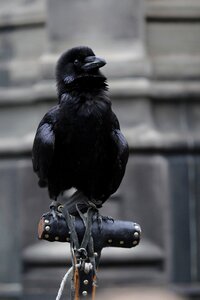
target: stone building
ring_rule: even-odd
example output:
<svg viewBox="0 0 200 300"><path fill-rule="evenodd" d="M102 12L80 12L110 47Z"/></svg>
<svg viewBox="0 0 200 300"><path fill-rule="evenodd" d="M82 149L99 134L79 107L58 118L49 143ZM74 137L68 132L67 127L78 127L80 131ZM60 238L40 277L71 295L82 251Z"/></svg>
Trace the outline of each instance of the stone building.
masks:
<svg viewBox="0 0 200 300"><path fill-rule="evenodd" d="M56 101L54 70L56 61L61 52L73 46L80 45L90 45L98 55L105 57L108 63L104 70L108 78L113 108L119 118L121 125L130 145L131 153L125 178L119 190L105 206L102 213L121 219L133 220L141 224L143 231L142 243L137 248L130 250L106 249L103 253L100 275L100 286L123 284L143 283L168 285L173 284L178 290L195 297L200 294L200 250L199 219L200 208L198 199L200 195L200 103L200 2L196 0L98 0L56 0L18 0L12 1L0 0L0 189L1 193L0 206L0 299L54 299L57 287L69 261L66 244L37 242L37 223L41 215L48 210L49 202L47 191L39 189L31 164L31 147L36 128L42 116Z"/></svg>

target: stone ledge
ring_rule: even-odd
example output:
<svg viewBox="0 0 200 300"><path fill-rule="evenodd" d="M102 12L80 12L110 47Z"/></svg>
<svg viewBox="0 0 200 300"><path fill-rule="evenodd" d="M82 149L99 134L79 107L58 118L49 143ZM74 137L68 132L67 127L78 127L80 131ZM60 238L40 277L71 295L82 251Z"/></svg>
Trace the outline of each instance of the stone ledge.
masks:
<svg viewBox="0 0 200 300"><path fill-rule="evenodd" d="M15 299L22 295L22 288L21 284L17 283L0 283L0 297L1 299L5 299L10 298Z"/></svg>
<svg viewBox="0 0 200 300"><path fill-rule="evenodd" d="M127 264L149 263L162 262L164 258L164 254L162 250L156 245L147 240L143 240L137 247L129 249L117 248L104 248L102 252L101 265L116 264ZM58 265L64 265L67 263L71 264L71 257L69 244L56 242L51 243L45 241L41 241L37 243L26 248L23 253L23 260L26 265L51 265L49 264Z"/></svg>
<svg viewBox="0 0 200 300"><path fill-rule="evenodd" d="M106 51L104 46L103 48L95 47L98 49L95 52L99 53L99 55L106 58L107 64L103 69L103 73L105 73L107 77L112 79L119 78L134 76L135 77L149 77L151 73L151 65L144 53L143 45L139 43L134 43L133 45L131 44L124 45L123 47L117 44L115 47L111 47L108 44ZM42 55L40 59L41 67L41 71L43 79L53 79L55 71L55 67L57 60L61 53L47 53ZM65 45L66 50L71 47L66 45Z"/></svg>
<svg viewBox="0 0 200 300"><path fill-rule="evenodd" d="M132 127L134 128L127 128L123 130L129 144L130 150L133 152L151 152L153 149L153 152L164 152L171 153L178 152L182 153L187 152L192 152L199 151L200 147L200 133L184 132L162 132L150 127L144 124L143 125Z"/></svg>
<svg viewBox="0 0 200 300"><path fill-rule="evenodd" d="M13 157L27 154L30 156L33 143L34 134L29 134L31 135L24 136L20 138L12 138L0 139L0 156L7 157Z"/></svg>
<svg viewBox="0 0 200 300"><path fill-rule="evenodd" d="M159 100L161 101L166 100L175 100L179 101L185 99L192 100L190 99L200 100L200 82L196 80L190 81L162 81L150 80L143 78L139 78L137 79L127 79L115 80L109 81L110 90L110 94L111 98L116 99L125 99L129 98L133 99L144 98L149 98ZM56 101L56 86L54 81L48 80L50 81L43 81L37 84L25 87L20 87L0 88L0 106L21 105L28 105L33 103L49 101Z"/></svg>
<svg viewBox="0 0 200 300"><path fill-rule="evenodd" d="M156 20L157 18L162 19L168 18L169 20L172 19L197 19L197 17L200 21L200 5L199 0L176 0L172 1L164 0L149 0L147 1L146 2L146 17L149 19L154 19Z"/></svg>
<svg viewBox="0 0 200 300"><path fill-rule="evenodd" d="M161 285L166 284L166 276L165 271L152 265L150 266L120 266L114 267L116 266L101 267L101 264L98 273L99 283L96 297L98 300L107 299L117 299L115 290L116 286L120 286L120 290L123 289L127 291L127 286L131 287L135 290L138 283L141 288L141 283L148 287L150 284L157 285ZM60 268L54 266L50 267L39 267L37 268L33 268L29 269L27 273L25 273L23 277L24 287L24 296L23 300L55 300L60 282L66 272L66 266L58 267ZM112 294L105 298L105 295L101 295L101 290L107 288L112 290ZM123 296L119 298L120 300L129 299L130 300L134 299L138 299L138 297L133 297L134 293L132 292L127 299L124 293ZM168 298L165 300L173 300ZM150 300L149 296L147 299ZM117 293L118 296L118 290Z"/></svg>
<svg viewBox="0 0 200 300"><path fill-rule="evenodd" d="M158 79L163 80L161 79L170 80L176 80L176 82L179 82L185 80L185 84L187 85L187 80L186 82L187 79L189 84L193 80L199 80L200 74L200 55L185 55L178 53L173 54L169 52L169 55L162 55L152 56L152 76Z"/></svg>
<svg viewBox="0 0 200 300"><path fill-rule="evenodd" d="M107 77L111 80L123 80L126 78L133 78L137 80L137 78L146 78L150 80L156 76L157 80L164 78L169 80L174 79L178 81L185 79L189 79L194 78L199 79L200 73L200 55L198 52L185 54L178 52L171 51L163 54L157 53L154 50L151 56L151 49L149 49L149 56L133 57L129 54L124 52L128 56L121 55L117 56L118 52L113 54L106 52L101 55L106 57L108 64L104 68L105 73ZM48 80L52 80L54 77L56 61L57 61L58 55L43 55L40 59L42 78ZM152 39L152 34L148 34L151 30L147 28L147 42L149 43L149 48L156 47L150 44L156 42L156 38ZM151 40L148 41L151 37Z"/></svg>
<svg viewBox="0 0 200 300"><path fill-rule="evenodd" d="M55 90L53 81L51 82L44 82L41 84L37 84L29 86L21 87L9 87L11 88L5 87L6 88L2 87L0 89L0 106L19 105L28 105L34 103L40 102L40 101L44 102L48 100L52 101L57 99L56 98L56 88Z"/></svg>
<svg viewBox="0 0 200 300"><path fill-rule="evenodd" d="M118 93L123 96L150 96L162 85L162 92L166 90L164 88L166 85L168 90L172 86L172 96L173 96L174 85L180 90L180 94L187 92L187 86L192 91L198 90L197 85L200 75L200 55L169 54L170 55L163 55L149 56L149 58L130 61L127 61L123 67L123 62L116 62L110 63L112 66L110 70L105 68L105 73L108 78L108 82L114 95ZM11 99L14 98L14 93L16 92L16 99L20 93L20 97L32 98L37 97L36 94L42 99L43 93L52 99L51 93L55 93L55 69L56 59L51 56L46 63L39 58L24 59L26 60L18 59L1 62L0 67L1 81L4 81L4 76L9 76L9 81L0 87L0 105L1 105L3 97ZM127 70L119 74L117 72L123 68ZM162 98L163 93L161 93L159 98ZM30 90L30 95L26 92ZM12 87L8 86L12 83ZM114 73L118 74L114 76Z"/></svg>
<svg viewBox="0 0 200 300"><path fill-rule="evenodd" d="M175 132L160 132L144 124L145 125L136 126L132 128L123 128L123 132L127 139L131 152L135 153L151 153L152 151L155 153L185 153L196 152L200 150L200 133L183 132L185 133ZM0 138L0 157L14 157L24 155L30 156L34 137L35 133L31 133L19 138Z"/></svg>
<svg viewBox="0 0 200 300"><path fill-rule="evenodd" d="M38 78L40 78L40 68L39 61L37 57L33 58L29 58L23 57L24 58L6 60L1 62L0 63L0 91L6 91L6 88L9 92L11 89L11 93L12 95L12 91L17 91L21 89L25 88L38 81ZM19 86L16 89L15 86Z"/></svg>
<svg viewBox="0 0 200 300"><path fill-rule="evenodd" d="M45 24L46 20L45 0L41 0L39 1L35 1L34 3L24 4L19 5L19 3L13 4L10 6L5 5L1 7L0 18L0 30L11 27L18 27L34 25Z"/></svg>

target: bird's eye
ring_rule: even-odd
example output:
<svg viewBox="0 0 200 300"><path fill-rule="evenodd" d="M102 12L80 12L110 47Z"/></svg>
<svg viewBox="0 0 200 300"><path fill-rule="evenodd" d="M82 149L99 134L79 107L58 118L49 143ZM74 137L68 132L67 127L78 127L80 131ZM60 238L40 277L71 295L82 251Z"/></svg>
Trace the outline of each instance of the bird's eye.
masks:
<svg viewBox="0 0 200 300"><path fill-rule="evenodd" d="M79 60L77 58L74 62L74 65L78 65L79 64Z"/></svg>

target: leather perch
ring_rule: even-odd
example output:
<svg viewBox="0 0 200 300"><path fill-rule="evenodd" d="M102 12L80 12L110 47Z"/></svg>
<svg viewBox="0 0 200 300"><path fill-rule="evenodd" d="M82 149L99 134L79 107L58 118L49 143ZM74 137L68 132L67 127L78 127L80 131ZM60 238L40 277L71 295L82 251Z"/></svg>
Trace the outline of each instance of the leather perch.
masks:
<svg viewBox="0 0 200 300"><path fill-rule="evenodd" d="M115 247L130 248L134 247L138 245L140 240L141 230L140 226L136 223L128 221L114 220L106 217L102 217L100 222L98 217L93 219L91 231L93 237L94 243L94 251L99 252L105 247ZM51 242L55 241L66 242L70 242L70 231L67 224L66 220L62 213L57 213L55 218L52 212L47 212L49 213L44 214L40 220L38 227L38 235L39 239L47 240ZM81 217L76 215L74 224L78 236L79 242L82 241L84 234L85 230L85 226Z"/></svg>

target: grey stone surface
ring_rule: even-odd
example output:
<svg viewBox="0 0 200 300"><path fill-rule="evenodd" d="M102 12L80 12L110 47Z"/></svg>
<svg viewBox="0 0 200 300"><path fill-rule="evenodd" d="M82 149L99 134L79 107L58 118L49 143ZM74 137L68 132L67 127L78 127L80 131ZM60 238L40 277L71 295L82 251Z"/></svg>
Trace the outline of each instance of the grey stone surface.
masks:
<svg viewBox="0 0 200 300"><path fill-rule="evenodd" d="M148 52L151 57L153 74L157 78L170 78L199 79L200 71L199 54L200 44L199 26L200 6L199 1L195 0L191 0L190 2L184 0L180 0L171 2L165 0L151 1L146 1L146 16L147 20L146 35L146 44Z"/></svg>
<svg viewBox="0 0 200 300"><path fill-rule="evenodd" d="M196 234L196 230L192 226L196 227L196 220L194 212L192 207L197 200L194 193L195 185L194 178L195 174L190 174L191 170L190 157L181 156L177 157L178 156L170 158L170 166L169 170L170 174L171 209L172 215L171 219L172 221L172 226L174 233L172 240L173 255L172 258L172 274L171 274L173 282L184 282L186 283L197 280L197 264L196 241L196 237L195 235L194 240L192 236Z"/></svg>
<svg viewBox="0 0 200 300"><path fill-rule="evenodd" d="M0 283L0 299L5 300L16 300L21 298L22 296L22 285L19 283Z"/></svg>
<svg viewBox="0 0 200 300"><path fill-rule="evenodd" d="M26 136L35 132L38 124L41 119L49 108L50 107L48 104L44 103L42 105L34 106L35 105L29 106L21 106L15 107L17 106L9 107L2 107L0 111L0 123L1 129L0 138L14 138L18 139L18 138ZM9 114L9 119L8 117Z"/></svg>
<svg viewBox="0 0 200 300"><path fill-rule="evenodd" d="M21 227L20 212L21 202L19 198L18 171L19 164L12 161L5 161L1 162L0 169L0 189L1 193L0 210L0 234L1 238L0 249L0 257L1 261L0 274L0 282L5 283L19 283L21 278L21 257L20 252L21 248L20 237Z"/></svg>
<svg viewBox="0 0 200 300"><path fill-rule="evenodd" d="M198 83L170 82L149 82L145 80L132 80L122 80L110 81L110 94L112 101L114 110L118 115L124 132L132 149L143 148L167 149L182 148L198 147L200 138L199 133L199 106L197 101L200 90ZM45 85L41 84L37 84L29 88L0 89L0 103L1 107L0 114L0 124L1 128L0 135L1 140L0 147L0 151L1 155L18 153L23 152L30 152L35 131L40 120L46 112L56 101L56 91L51 81ZM190 98L190 102L186 101L187 94ZM148 97L152 97L153 101L149 102Z"/></svg>
<svg viewBox="0 0 200 300"><path fill-rule="evenodd" d="M50 45L53 52L60 52L73 45L88 45L94 48L100 49L105 48L105 42L108 48L114 50L116 46L122 47L126 50L126 44L130 45L134 44L134 41L141 38L141 29L142 23L140 22L141 10L141 5L142 1L134 0L126 0L123 2L114 0L102 1L87 1L87 4L79 0L75 2L71 1L57 0L59 1L48 0L48 25L50 41Z"/></svg>
<svg viewBox="0 0 200 300"><path fill-rule="evenodd" d="M4 284L4 286L0 285L0 296L1 296L6 286L5 284L11 284L10 288L13 296L19 296L20 292L20 288L22 267L22 249L26 244L37 242L37 224L43 212L48 209L49 201L46 193L42 193L39 189L36 183L36 178L33 173L30 160L18 159L7 160L9 159L0 162L0 189L1 193L0 210L0 228L1 232L0 255L1 266L0 271L0 283Z"/></svg>
<svg viewBox="0 0 200 300"><path fill-rule="evenodd" d="M120 202L121 204L120 213L127 219L135 219L135 222L141 224L143 235L142 233L143 238L149 239L153 242L161 247L164 247L169 234L168 221L169 198L168 189L168 163L165 157L157 155L152 156L150 155L134 155L130 159L125 177L120 188L124 200Z"/></svg>
<svg viewBox="0 0 200 300"><path fill-rule="evenodd" d="M164 256L162 249L149 241L144 239L137 247L129 249L117 248L107 248L103 249L102 253L101 262L101 266L113 264L121 265L125 264L134 265L140 262L148 261L149 264L161 264L163 260ZM70 251L70 247L69 243L62 243L54 242L50 243L45 241L41 241L26 248L23 254L24 261L28 264L46 266L54 264L63 265L65 264L70 265L71 263Z"/></svg>
<svg viewBox="0 0 200 300"><path fill-rule="evenodd" d="M21 231L21 245L23 249L26 246L38 242L38 236L37 231L38 223L41 217L45 212L49 211L49 207L51 200L49 199L47 189L40 189L37 183L38 181L36 174L33 172L31 158L27 159L20 160L20 168L18 172L19 189L20 191L19 197L21 200L21 222L22 226Z"/></svg>
<svg viewBox="0 0 200 300"><path fill-rule="evenodd" d="M191 56L187 54L180 55L176 52L175 54L171 53L170 55L162 56L153 56L152 59L152 65L153 63L152 70L152 77L156 78L160 78L162 80L172 80L176 81L180 79L185 80L187 85L187 80L193 81L193 83L198 82L200 74L200 56L198 55Z"/></svg>
<svg viewBox="0 0 200 300"><path fill-rule="evenodd" d="M11 30L9 31L5 31L1 33L0 42L0 50L1 48L0 56L0 60L13 59L20 59L22 60L33 57L36 59L38 56L42 54L45 49L45 34L43 28L37 28L32 27L27 30L27 28L22 28L19 30L15 31Z"/></svg>
<svg viewBox="0 0 200 300"><path fill-rule="evenodd" d="M56 60L60 53L71 47L79 45L88 45L100 56L106 57L108 64L103 70L109 78L118 78L134 76L142 76L150 74L150 67L148 62L144 57L144 25L142 21L144 12L143 7L144 1L134 0L127 0L122 4L119 0L99 1L88 1L86 6L81 0L75 2L71 1L66 2L62 0L56 2L51 0L47 2L48 12L48 24L49 52L55 56L51 57L47 52L43 59L43 78L46 79L52 78L52 62Z"/></svg>
<svg viewBox="0 0 200 300"><path fill-rule="evenodd" d="M149 0L147 1L146 2L146 14L148 18L154 18L152 19L161 18L168 18L174 19L172 18L184 19L182 18L190 19L194 19L195 17L199 18L200 14L200 4L198 0L189 0L191 1L185 0L175 0L171 2L167 0Z"/></svg>
<svg viewBox="0 0 200 300"><path fill-rule="evenodd" d="M44 29L39 27L37 28L32 27L27 30L27 27L16 31L11 30L2 32L0 38L0 69L1 79L0 84L1 86L16 85L25 85L29 84L38 80L39 72L39 67L38 58L42 53L44 51L45 39Z"/></svg>
<svg viewBox="0 0 200 300"><path fill-rule="evenodd" d="M10 2L12 1L1 2L0 19L0 28L1 32L0 41L0 86L27 85L38 80L39 72L39 64L37 61L40 55L44 52L46 43L45 26L45 1L18 1Z"/></svg>
<svg viewBox="0 0 200 300"><path fill-rule="evenodd" d="M149 22L147 32L147 41L150 55L165 55L176 54L180 55L182 54L199 55L200 43L200 22L194 22L188 23L180 22L182 23L173 22L167 23Z"/></svg>
<svg viewBox="0 0 200 300"><path fill-rule="evenodd" d="M13 26L23 26L33 24L37 25L39 23L44 23L46 19L46 17L45 0L16 0L12 2L10 1L5 1L1 0L0 22L0 28L7 28Z"/></svg>
<svg viewBox="0 0 200 300"><path fill-rule="evenodd" d="M109 94L112 99L120 98L122 103L124 98L130 101L140 98L141 99L145 98L155 100L160 102L169 101L173 101L175 100L179 102L186 99L198 100L200 95L200 86L198 81L174 80L149 80L145 78L125 78L121 79L108 79L109 89ZM48 80L39 82L30 86L16 87L8 87L10 88L2 87L0 89L0 107L7 106L30 105L44 102L57 101L56 96L56 89L55 80ZM52 66L52 78L55 71L55 60Z"/></svg>

